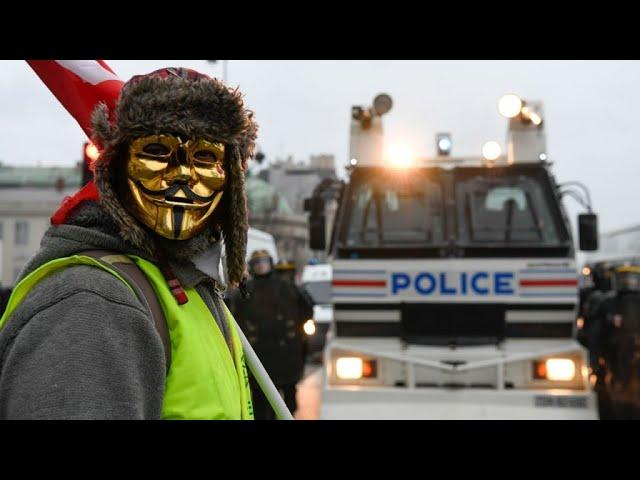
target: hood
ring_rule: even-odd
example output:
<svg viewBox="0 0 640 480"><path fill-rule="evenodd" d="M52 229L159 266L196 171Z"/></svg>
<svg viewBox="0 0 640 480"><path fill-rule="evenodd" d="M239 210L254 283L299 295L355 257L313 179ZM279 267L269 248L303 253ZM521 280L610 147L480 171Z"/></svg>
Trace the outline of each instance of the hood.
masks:
<svg viewBox="0 0 640 480"><path fill-rule="evenodd" d="M132 77L123 87L114 113L103 104L98 105L92 115L93 141L103 149L94 164L95 184L100 196L100 205L112 221L120 237L136 249L153 258L162 250L170 259L185 261L202 254L223 240L225 244L229 285L237 286L246 275L246 250L248 223L247 203L245 189L245 173L248 161L253 155L257 129L252 112L245 108L241 93L236 89L230 89L221 82L188 69L168 68L145 75ZM136 220L122 205L116 189L117 182L125 167L130 142L137 137L162 133L179 135L185 138L202 137L214 142L223 142L226 146L225 166L228 180L226 190L205 231L188 240L170 240L159 236Z"/></svg>

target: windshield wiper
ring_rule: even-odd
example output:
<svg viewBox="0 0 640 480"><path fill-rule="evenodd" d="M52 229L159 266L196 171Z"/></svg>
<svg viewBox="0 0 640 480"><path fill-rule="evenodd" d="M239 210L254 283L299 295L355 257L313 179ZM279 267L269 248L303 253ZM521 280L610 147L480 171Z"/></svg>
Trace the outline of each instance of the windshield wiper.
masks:
<svg viewBox="0 0 640 480"><path fill-rule="evenodd" d="M469 235L471 239L475 240L475 217L471 203L470 196L472 195L467 191L465 206L467 211L467 215L469 219Z"/></svg>
<svg viewBox="0 0 640 480"><path fill-rule="evenodd" d="M512 244L514 240L513 231L529 231L534 230L536 235L540 241L544 240L538 213L532 198L531 193L528 189L522 188L525 198L528 210L531 216L533 225L529 227L521 227L517 228L513 226L517 202L512 198L506 201L506 221L504 227L485 225L478 226L477 221L476 214L472 197L478 191L474 190L465 194L465 208L468 219L469 231L469 236L472 240L477 241L477 233L482 232L500 231L504 232L503 242ZM479 192L486 195L487 190L483 189ZM493 183L486 179L482 178L487 183ZM516 238L517 241L526 241L522 240Z"/></svg>
<svg viewBox="0 0 640 480"><path fill-rule="evenodd" d="M378 234L378 243L383 244L383 230L381 206L381 195L374 189L371 199L370 197L364 208L362 222L362 226L359 232L362 243L365 243L365 234L367 230L371 230L371 228L367 228L367 224L372 200L374 201L375 209L375 215L377 227L372 230L377 230Z"/></svg>
<svg viewBox="0 0 640 480"><path fill-rule="evenodd" d="M514 207L516 203L513 199L509 199L507 202L506 220L504 241L508 243L511 242L511 236L513 219Z"/></svg>
<svg viewBox="0 0 640 480"><path fill-rule="evenodd" d="M539 222L539 218L533 202L532 201L531 196L529 191L525 190L525 194L527 202L537 234L539 239L543 241L542 229Z"/></svg>

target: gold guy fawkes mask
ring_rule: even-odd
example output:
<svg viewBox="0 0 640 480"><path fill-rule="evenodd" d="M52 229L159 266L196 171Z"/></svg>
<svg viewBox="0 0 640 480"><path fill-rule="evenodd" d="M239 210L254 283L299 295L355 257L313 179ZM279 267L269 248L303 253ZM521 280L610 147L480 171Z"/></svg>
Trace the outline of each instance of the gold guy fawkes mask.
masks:
<svg viewBox="0 0 640 480"><path fill-rule="evenodd" d="M221 199L226 182L226 176L224 168L225 145L200 138L183 142L181 138L170 135L153 135L135 139L130 145L126 171L125 204L129 210L137 219L163 237L170 239L183 240L191 238L202 231Z"/></svg>

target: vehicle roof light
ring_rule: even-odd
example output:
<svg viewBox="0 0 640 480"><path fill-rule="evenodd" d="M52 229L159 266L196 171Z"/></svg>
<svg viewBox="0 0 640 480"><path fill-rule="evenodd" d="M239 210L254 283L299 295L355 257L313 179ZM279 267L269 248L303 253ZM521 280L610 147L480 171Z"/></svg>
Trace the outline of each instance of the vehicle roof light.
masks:
<svg viewBox="0 0 640 480"><path fill-rule="evenodd" d="M485 160L494 161L502 155L502 149L499 143L495 141L488 141L483 145L482 150L482 154Z"/></svg>
<svg viewBox="0 0 640 480"><path fill-rule="evenodd" d="M406 168L411 166L414 162L414 158L412 153L409 148L403 145L396 144L389 147L387 156L390 166L397 168Z"/></svg>
<svg viewBox="0 0 640 480"><path fill-rule="evenodd" d="M507 118L513 118L519 115L523 107L523 103L522 99L518 96L514 94L506 94L501 97L498 103L498 107L499 113L503 116Z"/></svg>
<svg viewBox="0 0 640 480"><path fill-rule="evenodd" d="M452 141L450 133L439 133L436 137L437 152L438 156L446 156L450 155L452 148Z"/></svg>

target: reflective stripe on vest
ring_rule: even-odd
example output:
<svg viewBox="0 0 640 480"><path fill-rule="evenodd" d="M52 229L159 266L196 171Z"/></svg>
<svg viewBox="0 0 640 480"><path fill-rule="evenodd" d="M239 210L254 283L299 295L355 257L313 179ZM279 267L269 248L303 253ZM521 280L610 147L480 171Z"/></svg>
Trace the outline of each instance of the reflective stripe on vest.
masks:
<svg viewBox="0 0 640 480"><path fill-rule="evenodd" d="M228 309L224 307L232 337L233 357L218 326L212 313L194 288L184 288L189 300L185 305L178 305L161 272L154 264L138 257L129 256L145 274L153 287L164 313L170 333L172 361L166 378L162 412L163 419L254 419L247 372L241 343ZM52 274L73 265L86 265L100 268L118 278L135 294L134 290L121 275L104 263L87 256L75 255L46 262L20 281L13 290L0 323L0 330L13 312L40 281Z"/></svg>

